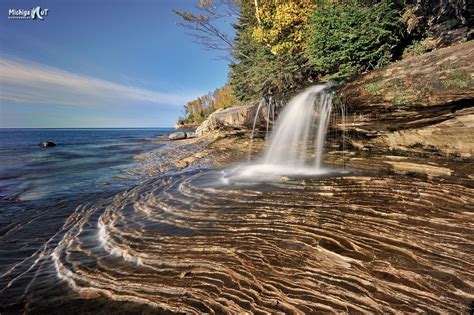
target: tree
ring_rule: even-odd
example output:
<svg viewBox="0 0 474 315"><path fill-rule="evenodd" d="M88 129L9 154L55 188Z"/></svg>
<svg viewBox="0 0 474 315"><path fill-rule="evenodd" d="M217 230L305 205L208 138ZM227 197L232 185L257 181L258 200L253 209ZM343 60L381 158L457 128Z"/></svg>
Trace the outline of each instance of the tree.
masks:
<svg viewBox="0 0 474 315"><path fill-rule="evenodd" d="M185 110L184 117L180 117L178 122L182 124L199 124L207 118L211 113L220 108L226 108L238 105L239 101L235 97L232 88L227 84L223 87L219 88L212 92L205 95L201 96L194 100L187 103L184 107Z"/></svg>
<svg viewBox="0 0 474 315"><path fill-rule="evenodd" d="M252 38L258 43L267 46L273 55L299 53L305 49L307 44L306 35L307 23L309 16L316 6L312 0L305 0L283 1L279 1L262 1L259 10L256 11L258 21L257 25L253 27L252 34Z"/></svg>
<svg viewBox="0 0 474 315"><path fill-rule="evenodd" d="M254 100L271 94L280 98L284 98L306 85L314 81L315 75L309 63L305 52L307 43L305 35L309 16L314 8L313 0L295 0L290 2L279 0L264 0L266 1L245 2L241 4L240 17L235 26L236 32L234 51L234 61L231 65L230 82L237 97L242 100Z"/></svg>
<svg viewBox="0 0 474 315"><path fill-rule="evenodd" d="M239 0L199 0L197 6L198 13L194 13L189 11L173 11L184 21L176 24L185 28L191 31L190 35L194 38L194 42L198 43L206 49L224 51L231 55L234 50L233 34L226 33L220 25L224 21L229 22L238 18L239 12Z"/></svg>
<svg viewBox="0 0 474 315"><path fill-rule="evenodd" d="M320 75L325 75L329 78L346 77L369 70L379 68L393 59L393 51L400 42L403 31L403 23L401 17L401 10L392 2L388 0L383 0L377 3L364 5L357 1L324 6L315 10L310 19L309 42L307 52L310 63Z"/></svg>
<svg viewBox="0 0 474 315"><path fill-rule="evenodd" d="M213 94L214 100L214 102L212 106L214 110L216 110L220 108L226 108L238 105L240 104L234 95L232 88L229 84L227 84L223 87L215 90Z"/></svg>

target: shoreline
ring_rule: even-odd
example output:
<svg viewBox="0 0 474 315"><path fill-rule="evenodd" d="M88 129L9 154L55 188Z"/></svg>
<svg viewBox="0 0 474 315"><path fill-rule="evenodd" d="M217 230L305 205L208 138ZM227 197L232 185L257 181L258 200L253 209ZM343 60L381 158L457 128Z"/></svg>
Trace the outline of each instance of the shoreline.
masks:
<svg viewBox="0 0 474 315"><path fill-rule="evenodd" d="M154 175L172 173L189 169L208 167L219 169L223 169L237 165L248 163L248 159L251 131L216 131L203 136L190 139L174 140L161 140L170 144L159 149L148 156L139 155L134 158L142 161L146 161L147 167L143 168L148 174ZM331 139L327 139L330 143L324 154L324 163L325 167L336 169L347 168L364 172L380 172L395 175L430 178L443 178L450 181L458 181L469 187L474 187L474 175L470 160L460 159L453 159L442 156L433 156L427 157L422 154L392 151L369 152L361 150L350 149L344 150L331 148ZM251 163L257 162L263 153L267 140L263 138L253 138Z"/></svg>
<svg viewBox="0 0 474 315"><path fill-rule="evenodd" d="M470 214L467 203L472 193L468 186L442 172L447 164L432 165L431 174L415 173L415 159L391 155L388 162L411 163L407 174L389 171L384 157L366 156L346 153L348 168L358 166L357 171L337 176L293 177L282 176L274 181L240 186L221 183L221 169L245 156L247 140L236 133L210 136L203 139L176 140L177 144L166 149L161 159L173 166L162 176L117 195L86 228L91 230L100 225L100 240L90 239L80 233L70 235L58 253L59 274L69 281L80 281L76 289L80 301L89 300L96 304L125 301L131 302L127 307L143 310L149 307L157 311L200 313L216 308L229 312L246 309L248 305L266 310L295 311L304 309L308 312L315 306L310 302L322 294L348 297L343 304L322 302L317 306L359 310L360 305L375 312L399 310L402 305L408 312L421 305L428 310L445 310L447 300L451 309L464 310L468 304L465 293L469 288L469 275L465 268L470 262L461 258L469 252L469 246L457 242L470 229L466 220ZM74 269L68 267L76 252L83 253L100 241L105 252L120 263L103 266L99 274L77 262ZM338 165L342 156L341 151L331 151L326 155L328 164ZM438 252L445 247L437 242L437 234L451 246L459 246L458 251ZM434 292L444 299L427 302L419 292ZM223 294L232 301L244 300L245 304L230 304L217 298ZM403 299L394 302L391 292L399 287ZM126 273L133 269L134 277L109 277L117 272ZM294 299L291 292L307 291L305 299ZM101 263L103 254L89 253L89 258ZM459 281L440 289L446 277ZM328 294L315 285L320 283L332 286ZM355 292L364 291L364 300L351 298ZM251 297L241 296L242 286L250 289ZM183 155L168 156L172 151L180 151ZM447 263L453 271L448 273L443 269ZM455 259L463 264L449 264ZM356 285L340 286L353 281ZM137 289L141 284L146 290Z"/></svg>
<svg viewBox="0 0 474 315"><path fill-rule="evenodd" d="M330 147L325 156L325 165L338 169L344 164L351 172L345 174L302 177L281 176L274 181L241 186L222 183L222 171L236 163L246 163L250 138L248 131L213 132L200 138L169 141L166 134L154 140L161 148L135 156L139 171L155 177L99 201L82 205L67 219L68 229L49 250L54 250L55 273L40 274L50 285L62 290L67 286L74 294L64 296L57 302L47 299L40 305L32 304L32 309L40 310L59 305L61 309L90 311L90 307L106 307L140 311L170 311L186 310L190 313L199 313L217 306L209 302L223 292L232 300L241 298L232 294L239 291L241 280L256 293L244 303L268 310L312 309L309 300L294 301L284 290L305 290L309 299L319 296L322 291L298 276L323 277L323 283L332 283L323 276L329 272L340 281L358 280L376 284L379 293L367 292L365 307L374 311L397 309L398 305L390 299L391 286L403 285L407 289L430 290L446 277L466 281L471 277L463 273L461 264L454 274L440 273L439 256L426 256L408 246L419 246L427 253L439 250L435 235L441 235L444 239L453 238L448 245L458 246L457 240L470 230L464 218L470 215L468 205L474 184L467 172L470 164L441 158L428 160L419 157L352 151L343 152ZM450 309L465 310L466 298L453 291L438 290L443 298L449 298ZM459 252L447 252L444 264L454 259L460 260L469 249L463 245L458 248ZM412 302L403 305L408 310L424 301L417 294L408 294L405 298ZM253 146L257 160L265 146L265 138L255 138ZM353 294L352 289L336 285L330 295ZM282 290L258 290L259 286L269 283L281 283ZM418 260L426 261L423 266L433 275L428 279L419 269ZM445 303L425 304L426 309L445 310ZM23 308L22 301L2 308L7 312ZM424 282L423 289L412 285L411 275ZM195 290L195 285L214 286L215 290ZM133 272L134 277L115 277L117 272L125 274ZM196 308L190 299L200 302L204 306ZM275 279L269 270L277 270L279 276ZM360 301L347 300L355 307ZM375 247L368 239L379 240ZM354 273L354 278L346 278L347 273ZM85 254L88 264L81 264ZM343 310L343 305L333 304L338 309ZM461 282L464 291L469 287ZM226 311L226 303L219 306ZM269 303L265 295L272 296Z"/></svg>
<svg viewBox="0 0 474 315"><path fill-rule="evenodd" d="M234 132L219 132L211 133L201 137L176 140L169 140L163 136L161 139L155 140L155 143L163 144L163 147L153 151L137 155L133 159L142 164L143 171L152 176L160 175L171 171L171 173L189 168L208 167L214 167L219 168L234 163L246 161L248 156L250 143L249 132L243 131L236 131ZM257 154L264 147L264 139L254 138L253 143L253 154Z"/></svg>

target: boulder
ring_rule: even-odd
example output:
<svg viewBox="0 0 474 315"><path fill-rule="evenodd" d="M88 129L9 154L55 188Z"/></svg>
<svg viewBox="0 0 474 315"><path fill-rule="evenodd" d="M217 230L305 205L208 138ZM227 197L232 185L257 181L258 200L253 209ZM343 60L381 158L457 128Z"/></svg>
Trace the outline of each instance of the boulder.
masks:
<svg viewBox="0 0 474 315"><path fill-rule="evenodd" d="M197 136L195 132L186 132L186 137L187 139L192 138L196 138Z"/></svg>
<svg viewBox="0 0 474 315"><path fill-rule="evenodd" d="M169 140L177 140L186 139L187 137L187 133L185 132L177 132L170 134L168 137Z"/></svg>
<svg viewBox="0 0 474 315"><path fill-rule="evenodd" d="M57 144L53 142L47 141L43 141L38 145L41 147L53 147L57 146Z"/></svg>
<svg viewBox="0 0 474 315"><path fill-rule="evenodd" d="M217 130L247 130L252 128L258 106L258 103L251 104L227 108L228 109L219 109L214 112L196 129L196 133L199 137ZM264 112L260 111L257 120L257 124L263 124L265 121Z"/></svg>

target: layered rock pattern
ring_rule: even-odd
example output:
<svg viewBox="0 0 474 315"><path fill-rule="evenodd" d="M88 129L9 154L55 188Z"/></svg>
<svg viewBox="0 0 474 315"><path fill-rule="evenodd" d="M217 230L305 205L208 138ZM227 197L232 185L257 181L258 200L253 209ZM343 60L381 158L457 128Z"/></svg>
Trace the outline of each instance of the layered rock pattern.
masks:
<svg viewBox="0 0 474 315"><path fill-rule="evenodd" d="M345 126L337 126L359 136L352 137L352 143L355 148L378 151L397 150L415 153L433 153L448 157L471 159L474 155L474 110L474 41L434 51L421 56L408 58L382 69L361 76L340 88L340 103L346 106L350 115Z"/></svg>
<svg viewBox="0 0 474 315"><path fill-rule="evenodd" d="M110 203L81 209L82 213L74 227L66 234L54 253L56 273L83 298L128 301L153 307L156 311L190 313L339 313L460 313L467 312L474 295L474 257L472 220L474 196L473 190L455 183L431 181L396 176L358 175L330 178L283 179L276 182L246 186L222 185L219 171L197 171L191 173L168 177L138 187L115 197Z"/></svg>

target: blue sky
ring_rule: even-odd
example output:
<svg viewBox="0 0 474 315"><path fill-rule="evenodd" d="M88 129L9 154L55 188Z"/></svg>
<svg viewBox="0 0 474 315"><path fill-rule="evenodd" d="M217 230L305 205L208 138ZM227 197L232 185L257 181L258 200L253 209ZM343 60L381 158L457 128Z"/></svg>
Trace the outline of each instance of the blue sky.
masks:
<svg viewBox="0 0 474 315"><path fill-rule="evenodd" d="M0 8L0 127L50 127L54 128L73 127L160 127L173 126L181 112L184 103L225 84L227 80L228 61L219 57L223 53L205 50L193 42L184 29L176 26L179 19L172 10L194 10L195 0L85 0L23 1L1 0ZM37 6L49 9L48 15L42 20L8 20L8 9L29 9Z"/></svg>

